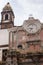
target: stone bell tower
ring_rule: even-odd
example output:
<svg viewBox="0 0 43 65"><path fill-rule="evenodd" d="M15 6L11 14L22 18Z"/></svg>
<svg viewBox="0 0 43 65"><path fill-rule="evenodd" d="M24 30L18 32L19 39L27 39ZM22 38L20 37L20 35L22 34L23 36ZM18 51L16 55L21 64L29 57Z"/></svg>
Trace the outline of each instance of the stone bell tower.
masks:
<svg viewBox="0 0 43 65"><path fill-rule="evenodd" d="M1 19L1 29L5 29L10 28L14 26L14 19L15 17L12 9L9 3L10 2L8 2L3 9L3 11L1 13L2 18Z"/></svg>

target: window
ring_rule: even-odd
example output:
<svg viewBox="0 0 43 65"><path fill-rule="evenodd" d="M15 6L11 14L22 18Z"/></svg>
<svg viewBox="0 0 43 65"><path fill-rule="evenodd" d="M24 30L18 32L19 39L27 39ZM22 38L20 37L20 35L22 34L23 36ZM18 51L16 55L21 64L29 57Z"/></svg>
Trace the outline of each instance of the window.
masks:
<svg viewBox="0 0 43 65"><path fill-rule="evenodd" d="M7 57L7 49L3 49L2 52L2 60L5 61L6 61Z"/></svg>
<svg viewBox="0 0 43 65"><path fill-rule="evenodd" d="M8 14L5 15L5 20L8 20Z"/></svg>
<svg viewBox="0 0 43 65"><path fill-rule="evenodd" d="M18 48L21 49L22 49L22 45L18 45Z"/></svg>

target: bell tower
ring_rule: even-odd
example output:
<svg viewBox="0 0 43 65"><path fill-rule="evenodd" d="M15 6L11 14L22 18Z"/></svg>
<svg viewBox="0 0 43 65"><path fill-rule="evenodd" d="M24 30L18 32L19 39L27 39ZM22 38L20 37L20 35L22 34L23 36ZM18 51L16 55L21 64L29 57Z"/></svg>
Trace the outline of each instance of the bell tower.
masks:
<svg viewBox="0 0 43 65"><path fill-rule="evenodd" d="M1 13L2 18L1 19L1 29L3 29L12 28L14 25L14 19L15 17L12 9L9 3L10 2L8 2L3 9Z"/></svg>

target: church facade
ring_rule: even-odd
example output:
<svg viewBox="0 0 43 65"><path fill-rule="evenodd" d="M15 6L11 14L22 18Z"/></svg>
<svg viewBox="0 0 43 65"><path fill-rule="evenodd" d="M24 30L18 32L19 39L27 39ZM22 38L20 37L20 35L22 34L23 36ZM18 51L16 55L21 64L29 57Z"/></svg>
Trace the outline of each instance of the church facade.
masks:
<svg viewBox="0 0 43 65"><path fill-rule="evenodd" d="M14 19L15 17L12 9L9 3L7 3L3 9L3 11L1 13L2 19L1 17L0 29L0 33L2 36L2 42L1 40L0 44L4 43L2 44L4 45L0 45L0 61L6 61L6 65L13 65L11 64L15 65L13 64L18 65L43 65L43 25L39 20L34 18L35 17L29 17L28 20L25 20L22 26L14 26ZM14 50L14 54L13 52ZM9 50L11 51L8 51Z"/></svg>

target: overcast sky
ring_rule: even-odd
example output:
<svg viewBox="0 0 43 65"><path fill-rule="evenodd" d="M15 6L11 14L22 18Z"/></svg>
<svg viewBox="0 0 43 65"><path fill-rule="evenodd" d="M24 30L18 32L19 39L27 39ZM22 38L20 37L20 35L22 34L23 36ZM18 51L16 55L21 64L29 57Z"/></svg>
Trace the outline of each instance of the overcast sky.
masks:
<svg viewBox="0 0 43 65"><path fill-rule="evenodd" d="M14 12L15 16L15 22L14 20L15 24L16 25L22 25L24 21L24 20L28 19L30 14L32 14L33 17L39 19L42 23L43 21L43 0L0 0L0 21L1 19L1 12L3 8L7 3L8 2L9 2Z"/></svg>

